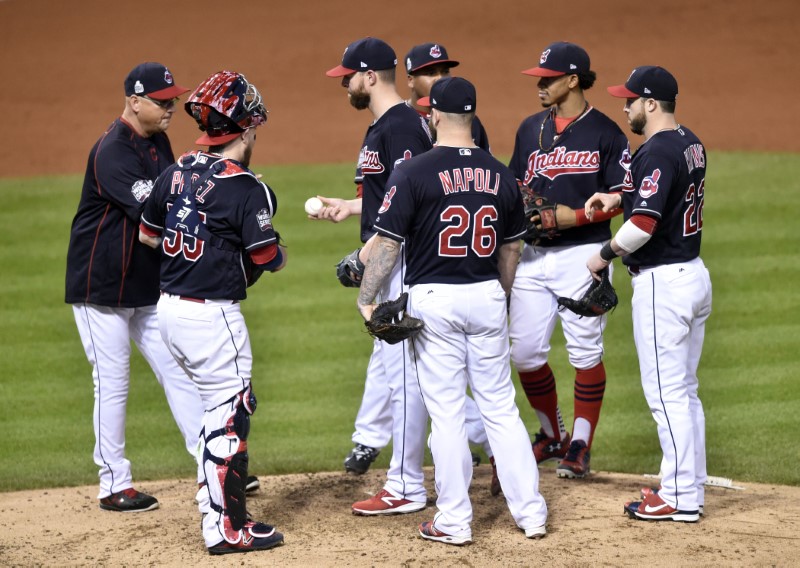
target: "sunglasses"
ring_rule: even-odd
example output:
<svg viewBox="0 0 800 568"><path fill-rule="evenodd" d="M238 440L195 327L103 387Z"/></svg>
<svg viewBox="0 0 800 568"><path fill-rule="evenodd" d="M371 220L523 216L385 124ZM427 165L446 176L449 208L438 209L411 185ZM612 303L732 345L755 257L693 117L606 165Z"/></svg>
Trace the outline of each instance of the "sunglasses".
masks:
<svg viewBox="0 0 800 568"><path fill-rule="evenodd" d="M151 98L145 95L137 95L141 98L143 98L151 102L161 108L167 110L175 106L178 102L180 98L176 98L165 100L159 100Z"/></svg>

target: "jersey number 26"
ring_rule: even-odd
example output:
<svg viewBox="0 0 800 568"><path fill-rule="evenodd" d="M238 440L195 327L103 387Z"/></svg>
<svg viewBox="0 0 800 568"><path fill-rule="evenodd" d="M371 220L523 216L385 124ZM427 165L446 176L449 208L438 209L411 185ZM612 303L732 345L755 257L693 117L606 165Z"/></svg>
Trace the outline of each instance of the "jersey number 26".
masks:
<svg viewBox="0 0 800 568"><path fill-rule="evenodd" d="M466 257L470 247L478 257L489 257L495 252L497 237L495 229L490 223L498 219L498 213L494 206L488 205L483 206L472 216L464 206L458 205L451 205L441 212L440 220L450 224L439 233L438 255L444 257ZM454 244L471 229L469 240L471 246Z"/></svg>

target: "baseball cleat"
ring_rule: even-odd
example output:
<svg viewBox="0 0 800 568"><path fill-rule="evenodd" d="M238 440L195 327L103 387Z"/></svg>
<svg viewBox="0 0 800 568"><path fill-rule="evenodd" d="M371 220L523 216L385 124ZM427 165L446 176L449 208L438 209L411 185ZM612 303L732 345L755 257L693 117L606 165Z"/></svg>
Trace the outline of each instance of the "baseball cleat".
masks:
<svg viewBox="0 0 800 568"><path fill-rule="evenodd" d="M690 511L683 511L675 509L666 503L655 493L652 492L641 501L628 502L624 506L624 513L634 520L661 521L673 521L691 523L698 522L700 514L698 510Z"/></svg>
<svg viewBox="0 0 800 568"><path fill-rule="evenodd" d="M426 508L427 502L416 502L400 497L396 497L386 489L383 489L374 496L364 501L357 502L352 505L352 510L353 514L366 516L379 515L403 514L416 512Z"/></svg>
<svg viewBox="0 0 800 568"><path fill-rule="evenodd" d="M566 454L557 467L556 471L558 478L583 478L590 473L590 452L585 441L581 440L572 441Z"/></svg>
<svg viewBox="0 0 800 568"><path fill-rule="evenodd" d="M640 491L642 499L646 499L649 494L653 493L657 494L660 488L644 487ZM698 510L700 517L704 516L704 506L699 504Z"/></svg>
<svg viewBox="0 0 800 568"><path fill-rule="evenodd" d="M540 430L535 436L532 446L533 451L537 464L540 464L551 460L564 458L571 441L570 434L567 432L563 440L548 437L542 428Z"/></svg>
<svg viewBox="0 0 800 568"><path fill-rule="evenodd" d="M255 476L248 476L246 481L245 490L246 493L250 493L254 492L259 489L260 485L259 479Z"/></svg>
<svg viewBox="0 0 800 568"><path fill-rule="evenodd" d="M438 530L434 526L433 521L429 521L419 524L419 533L421 537L425 539L452 545L461 546L473 542L470 536L459 536L449 535Z"/></svg>
<svg viewBox="0 0 800 568"><path fill-rule="evenodd" d="M139 492L132 488L129 488L104 498L100 499L99 507L104 510L129 513L150 511L159 508L159 502L153 497L144 493Z"/></svg>
<svg viewBox="0 0 800 568"><path fill-rule="evenodd" d="M497 496L502 492L502 488L499 479L497 475L497 470L494 457L490 457L490 461L492 468L492 476L490 488L490 494L493 496Z"/></svg>
<svg viewBox="0 0 800 568"><path fill-rule="evenodd" d="M545 524L535 527L524 530L526 538L533 539L537 539L546 536L546 528Z"/></svg>
<svg viewBox="0 0 800 568"><path fill-rule="evenodd" d="M263 523L248 521L240 532L240 538L238 542L234 544L224 540L215 545L208 548L209 555L218 555L234 553L242 553L260 550L267 550L283 544L284 540L283 534L276 531L274 527Z"/></svg>
<svg viewBox="0 0 800 568"><path fill-rule="evenodd" d="M362 475L366 473L371 465L380 453L380 449L367 446L361 444L357 444L349 453L344 462L346 472L355 475Z"/></svg>
<svg viewBox="0 0 800 568"><path fill-rule="evenodd" d="M473 452L471 452L471 455L473 467L476 467L480 465L481 461L481 456Z"/></svg>

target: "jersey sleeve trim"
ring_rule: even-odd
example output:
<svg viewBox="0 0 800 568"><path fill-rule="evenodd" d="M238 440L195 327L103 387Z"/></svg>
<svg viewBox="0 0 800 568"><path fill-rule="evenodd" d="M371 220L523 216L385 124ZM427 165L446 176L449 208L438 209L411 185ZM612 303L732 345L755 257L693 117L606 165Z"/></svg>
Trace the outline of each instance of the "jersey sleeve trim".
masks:
<svg viewBox="0 0 800 568"><path fill-rule="evenodd" d="M521 239L522 237L525 233L527 229L516 234L511 236L504 239L504 242L512 242Z"/></svg>
<svg viewBox="0 0 800 568"><path fill-rule="evenodd" d="M139 230L144 234L149 237L157 237L161 236L162 232L161 228L157 229L151 228L150 224L149 226L143 218L139 226Z"/></svg>
<svg viewBox="0 0 800 568"><path fill-rule="evenodd" d="M393 240L400 242L404 242L404 237L401 236L377 226L373 226L376 232Z"/></svg>

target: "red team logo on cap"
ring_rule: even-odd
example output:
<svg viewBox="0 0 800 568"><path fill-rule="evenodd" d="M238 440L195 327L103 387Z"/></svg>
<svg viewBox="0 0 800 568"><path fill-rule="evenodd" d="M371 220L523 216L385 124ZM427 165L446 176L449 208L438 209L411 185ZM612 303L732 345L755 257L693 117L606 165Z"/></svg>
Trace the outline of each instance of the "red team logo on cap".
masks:
<svg viewBox="0 0 800 568"><path fill-rule="evenodd" d="M660 169L655 169L651 175L644 178L638 192L642 198L646 199L658 192L658 181L661 174Z"/></svg>
<svg viewBox="0 0 800 568"><path fill-rule="evenodd" d="M434 45L430 50L430 54L432 58L437 58L441 57L441 50L439 46L438 45Z"/></svg>
<svg viewBox="0 0 800 568"><path fill-rule="evenodd" d="M173 82L173 78L171 74L168 69L165 69L164 75L164 79L167 84L172 84Z"/></svg>

